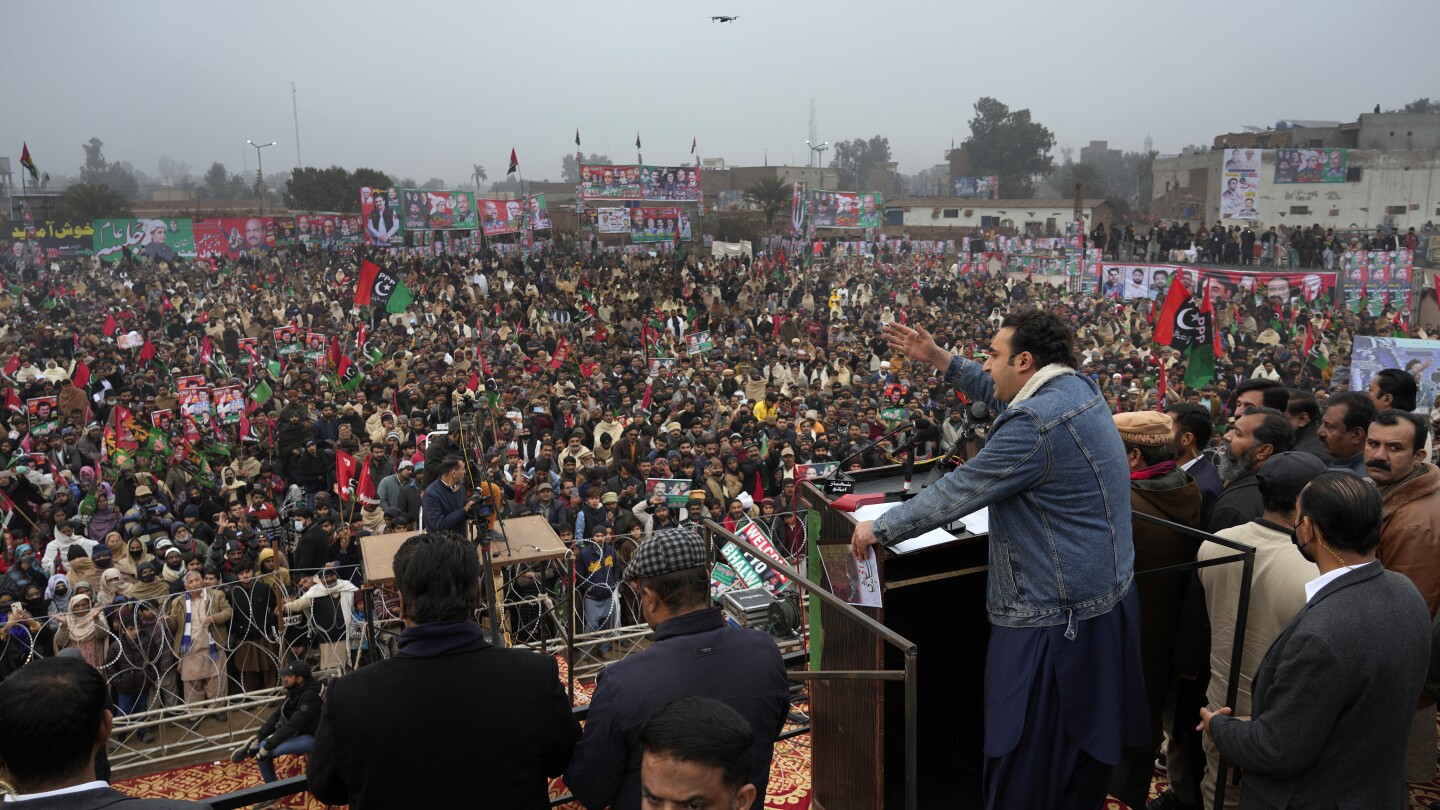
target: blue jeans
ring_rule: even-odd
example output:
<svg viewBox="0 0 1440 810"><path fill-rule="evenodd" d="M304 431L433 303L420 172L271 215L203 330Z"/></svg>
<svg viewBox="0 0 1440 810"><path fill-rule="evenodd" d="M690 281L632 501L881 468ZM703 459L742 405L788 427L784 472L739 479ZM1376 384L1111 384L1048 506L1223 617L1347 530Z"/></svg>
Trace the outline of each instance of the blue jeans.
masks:
<svg viewBox="0 0 1440 810"><path fill-rule="evenodd" d="M272 756L264 758L256 758L263 780L267 783L276 781L277 777L274 767L274 756L309 753L312 749L315 740L313 735L306 734L293 737L283 742L270 752Z"/></svg>
<svg viewBox="0 0 1440 810"><path fill-rule="evenodd" d="M121 692L116 694L116 714L123 717L133 713L146 711L148 701L148 693L143 690L137 693L125 693Z"/></svg>
<svg viewBox="0 0 1440 810"><path fill-rule="evenodd" d="M587 595L584 599L584 631L588 633L600 630L613 628L618 625L618 607L609 596L602 599L593 598ZM604 654L609 652L611 646L609 642L603 642L593 646L589 651L594 654Z"/></svg>

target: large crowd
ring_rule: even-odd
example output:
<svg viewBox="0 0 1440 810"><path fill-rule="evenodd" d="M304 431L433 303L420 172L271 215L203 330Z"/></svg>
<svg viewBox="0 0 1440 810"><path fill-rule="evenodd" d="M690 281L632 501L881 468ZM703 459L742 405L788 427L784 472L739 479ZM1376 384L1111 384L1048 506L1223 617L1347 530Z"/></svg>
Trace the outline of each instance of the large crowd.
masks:
<svg viewBox="0 0 1440 810"><path fill-rule="evenodd" d="M965 405L935 371L891 352L880 331L889 322L926 325L940 345L966 357L983 355L1008 311L1032 305L1061 314L1079 334L1083 374L1096 381L1116 414L1198 403L1218 445L1237 409L1236 390L1261 377L1319 403L1347 388L1351 337L1389 331L1389 312L1373 317L1318 303L1231 300L1218 315L1223 348L1210 383L1188 389L1180 353L1154 344L1151 307L1004 276L963 272L969 262L897 249L867 258L624 255L562 238L524 258L370 256L416 294L402 312L353 305L360 257L291 249L219 263L129 255L108 264L89 258L12 265L0 295L0 353L9 387L0 429L0 501L5 521L0 552L0 680L33 660L72 649L107 676L119 714L274 685L289 661L309 657L323 667L345 669L370 661L357 585L362 582L359 537L408 530L455 531L508 516L540 514L576 549L576 583L587 630L614 624L625 563L653 532L706 518L762 520L785 555L802 554L806 540L794 493L806 465L834 461L867 468L894 460L887 430L905 419L932 426L925 453L949 453L962 435ZM509 574L516 635L529 640L556 633L545 596L564 580L551 566ZM180 379L244 387L242 418L186 417ZM1302 345L1311 328L1331 346L1327 368L1307 362ZM684 506L652 493L648 479L691 482Z"/></svg>

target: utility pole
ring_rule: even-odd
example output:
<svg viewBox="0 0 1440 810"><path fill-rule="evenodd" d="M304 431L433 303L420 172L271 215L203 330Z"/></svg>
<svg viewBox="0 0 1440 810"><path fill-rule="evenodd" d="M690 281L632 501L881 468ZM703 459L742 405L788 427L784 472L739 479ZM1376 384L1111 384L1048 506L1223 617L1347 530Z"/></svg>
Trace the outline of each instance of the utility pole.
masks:
<svg viewBox="0 0 1440 810"><path fill-rule="evenodd" d="M298 107L295 83L292 81L292 114L294 122L295 138L297 155L296 166L298 168L302 167L300 138L298 124Z"/></svg>

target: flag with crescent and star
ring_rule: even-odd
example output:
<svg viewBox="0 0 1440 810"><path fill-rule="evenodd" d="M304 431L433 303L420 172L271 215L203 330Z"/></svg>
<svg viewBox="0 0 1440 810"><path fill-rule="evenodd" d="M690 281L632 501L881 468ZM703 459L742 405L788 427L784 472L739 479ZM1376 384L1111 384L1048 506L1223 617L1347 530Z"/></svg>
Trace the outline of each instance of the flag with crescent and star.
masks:
<svg viewBox="0 0 1440 810"><path fill-rule="evenodd" d="M414 294L406 285L388 271L365 259L362 263L354 299L356 305L365 306L370 305L381 308L392 314L402 312L414 299Z"/></svg>

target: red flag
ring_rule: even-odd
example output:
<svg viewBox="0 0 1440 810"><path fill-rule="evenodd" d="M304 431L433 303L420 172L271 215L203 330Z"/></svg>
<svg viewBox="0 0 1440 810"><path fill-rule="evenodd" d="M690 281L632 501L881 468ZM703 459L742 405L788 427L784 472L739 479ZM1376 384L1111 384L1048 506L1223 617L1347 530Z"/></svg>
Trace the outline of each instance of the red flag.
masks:
<svg viewBox="0 0 1440 810"><path fill-rule="evenodd" d="M1165 409L1165 402L1168 386L1167 369L1164 362L1156 359L1158 367L1157 401L1155 410L1163 412Z"/></svg>
<svg viewBox="0 0 1440 810"><path fill-rule="evenodd" d="M251 433L251 427L248 414L250 409L247 407L241 411L239 423L239 437L242 442L248 439Z"/></svg>
<svg viewBox="0 0 1440 810"><path fill-rule="evenodd" d="M648 410L652 401L652 389L651 385L648 381L646 387L641 403L641 410Z"/></svg>
<svg viewBox="0 0 1440 810"><path fill-rule="evenodd" d="M7 388L6 401L6 408L9 410L18 414L25 414L25 408L21 402L16 392L13 388Z"/></svg>
<svg viewBox="0 0 1440 810"><path fill-rule="evenodd" d="M379 266L367 260L362 260L357 286L354 296L354 304L361 306L367 306L371 304L372 291L375 285L375 280L382 270Z"/></svg>
<svg viewBox="0 0 1440 810"><path fill-rule="evenodd" d="M1172 277L1171 284L1157 322L1154 335L1154 342L1164 345L1171 345L1174 338L1174 333L1177 319L1182 309L1189 301L1190 294L1182 282L1178 273Z"/></svg>
<svg viewBox="0 0 1440 810"><path fill-rule="evenodd" d="M103 336L112 337L118 329L118 324L113 314L108 314L102 329Z"/></svg>
<svg viewBox="0 0 1440 810"><path fill-rule="evenodd" d="M555 353L549 365L551 369L558 369L562 367L568 355L569 349L567 338L562 338L557 345Z"/></svg>
<svg viewBox="0 0 1440 810"><path fill-rule="evenodd" d="M338 336L332 336L327 351L327 360L331 367L338 367L343 356L343 354Z"/></svg>
<svg viewBox="0 0 1440 810"><path fill-rule="evenodd" d="M200 350L199 358L202 363L211 363L213 360L213 343L208 335L203 338Z"/></svg>
<svg viewBox="0 0 1440 810"><path fill-rule="evenodd" d="M362 323L359 328L356 341L357 347L362 355L364 354L363 348L368 337L369 331L368 325Z"/></svg>
<svg viewBox="0 0 1440 810"><path fill-rule="evenodd" d="M154 346L147 338L140 351L137 358L142 365L150 362L156 355L156 350Z"/></svg>
<svg viewBox="0 0 1440 810"><path fill-rule="evenodd" d="M336 465L336 485L342 500L348 500L355 474L356 462L353 456L342 450L336 449L335 453Z"/></svg>
<svg viewBox="0 0 1440 810"><path fill-rule="evenodd" d="M507 175L516 173L518 169L518 158L515 149L512 147Z"/></svg>
<svg viewBox="0 0 1440 810"><path fill-rule="evenodd" d="M476 392L479 388L480 384L480 380L478 371L476 372L472 372L472 375L466 386L468 391L472 393Z"/></svg>
<svg viewBox="0 0 1440 810"><path fill-rule="evenodd" d="M1215 311L1212 304L1209 289L1210 285L1205 284L1200 309L1202 321L1206 323L1212 339L1212 349L1214 354L1217 358L1223 354L1223 346L1215 316Z"/></svg>
<svg viewBox="0 0 1440 810"><path fill-rule="evenodd" d="M376 484L372 476L369 461L361 465L358 482L356 488L356 493L362 504L374 504L378 503Z"/></svg>
<svg viewBox="0 0 1440 810"><path fill-rule="evenodd" d="M485 376L487 378L493 377L493 373L489 365L485 356L477 345L476 353L479 361L481 371Z"/></svg>
<svg viewBox="0 0 1440 810"><path fill-rule="evenodd" d="M75 369L72 375L72 383L78 388L84 388L88 386L91 378L91 371L87 364L83 361L78 361Z"/></svg>
<svg viewBox="0 0 1440 810"><path fill-rule="evenodd" d="M3 369L4 376L12 378L21 366L20 358L16 352L6 364Z"/></svg>

